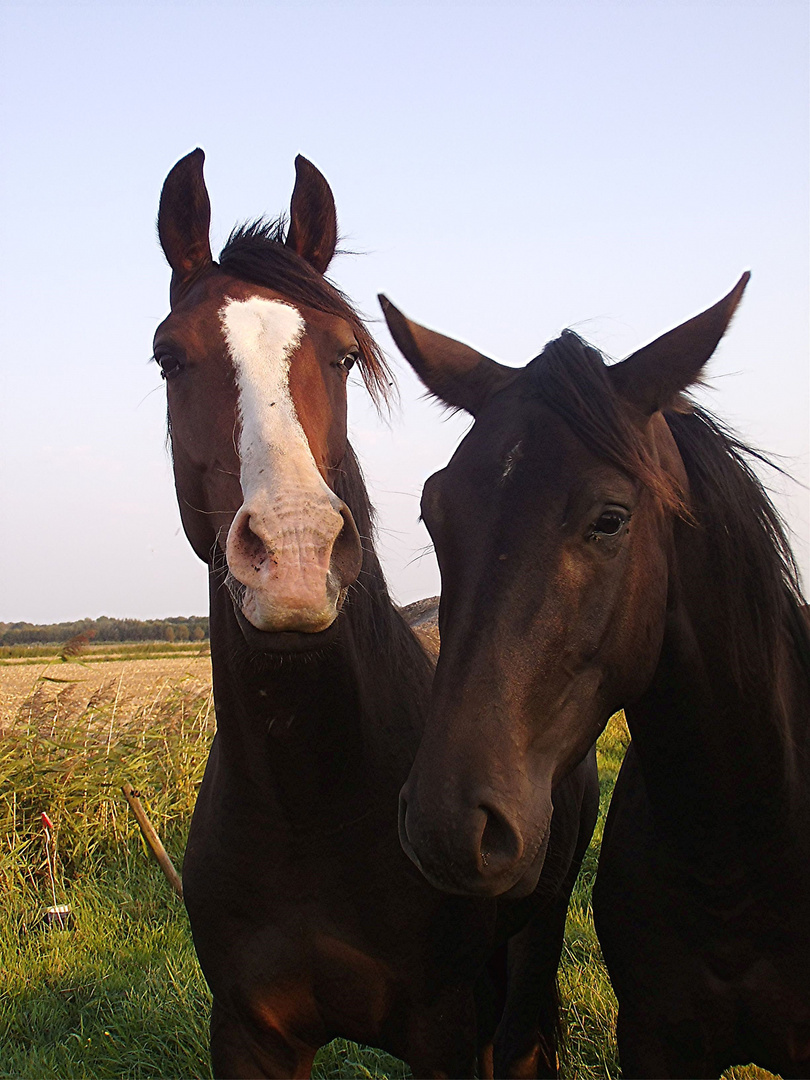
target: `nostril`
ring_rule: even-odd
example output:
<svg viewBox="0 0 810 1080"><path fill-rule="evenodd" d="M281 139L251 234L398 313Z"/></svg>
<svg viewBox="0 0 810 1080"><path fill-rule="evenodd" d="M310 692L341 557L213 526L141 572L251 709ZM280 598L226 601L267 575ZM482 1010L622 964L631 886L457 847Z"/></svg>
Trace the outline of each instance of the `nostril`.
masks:
<svg viewBox="0 0 810 1080"><path fill-rule="evenodd" d="M483 805L479 808L483 811L486 820L480 840L480 853L482 866L491 873L504 869L519 861L523 853L523 844L519 833L498 810Z"/></svg>
<svg viewBox="0 0 810 1080"><path fill-rule="evenodd" d="M252 530L250 514L244 513L232 527L231 533L232 549L257 572L261 570L268 558L271 558L273 553L268 550L263 540Z"/></svg>

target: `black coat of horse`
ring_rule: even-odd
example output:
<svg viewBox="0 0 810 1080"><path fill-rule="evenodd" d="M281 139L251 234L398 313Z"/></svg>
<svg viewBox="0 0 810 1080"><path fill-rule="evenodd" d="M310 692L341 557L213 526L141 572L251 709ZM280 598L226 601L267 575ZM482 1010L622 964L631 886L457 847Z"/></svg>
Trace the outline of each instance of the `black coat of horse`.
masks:
<svg viewBox="0 0 810 1080"><path fill-rule="evenodd" d="M442 569L441 652L425 734L401 800L401 837L416 863L468 893L495 895L529 889L544 864L558 783L582 757L613 712L624 706L633 740L611 801L594 898L597 929L619 1002L618 1039L623 1074L635 1077L709 1077L749 1060L784 1076L810 1076L810 637L796 571L779 518L749 463L752 452L681 393L699 378L735 311L747 282L746 274L727 298L618 364L607 366L599 353L568 330L522 370L503 367L470 348L414 324L383 299L391 333L425 385L446 404L472 412L476 421L446 469L428 480L421 505Z"/></svg>

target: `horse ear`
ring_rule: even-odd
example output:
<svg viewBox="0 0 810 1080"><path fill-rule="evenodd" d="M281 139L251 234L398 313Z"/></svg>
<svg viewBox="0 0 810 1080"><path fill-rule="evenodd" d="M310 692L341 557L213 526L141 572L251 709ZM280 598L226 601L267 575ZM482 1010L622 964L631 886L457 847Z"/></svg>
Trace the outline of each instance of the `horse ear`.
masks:
<svg viewBox="0 0 810 1080"><path fill-rule="evenodd" d="M325 178L313 164L300 154L295 158L296 179L290 206L290 221L286 244L322 274L326 271L334 255L337 242L337 222L335 205L332 192Z"/></svg>
<svg viewBox="0 0 810 1080"><path fill-rule="evenodd" d="M492 360L468 346L425 328L405 317L383 294L378 296L390 332L395 342L429 392L449 406L462 409L475 416L493 394L513 381L518 372Z"/></svg>
<svg viewBox="0 0 810 1080"><path fill-rule="evenodd" d="M713 307L660 337L623 361L607 369L616 391L645 415L650 415L672 404L679 393L698 381L702 370L725 333L738 305L750 277L750 272L745 272L733 290Z"/></svg>
<svg viewBox="0 0 810 1080"><path fill-rule="evenodd" d="M160 243L173 272L172 287L181 284L212 262L209 238L210 216L210 202L203 176L204 151L197 148L179 161L167 176L161 193L158 216L158 231Z"/></svg>

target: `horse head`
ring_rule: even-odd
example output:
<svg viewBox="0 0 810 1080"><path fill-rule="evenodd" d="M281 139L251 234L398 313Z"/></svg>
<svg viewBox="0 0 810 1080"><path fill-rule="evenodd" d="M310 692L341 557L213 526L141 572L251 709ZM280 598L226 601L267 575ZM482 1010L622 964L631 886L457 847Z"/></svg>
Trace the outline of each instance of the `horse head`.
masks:
<svg viewBox="0 0 810 1080"><path fill-rule="evenodd" d="M447 466L425 483L421 513L434 542L442 577L440 616L441 650L424 737L400 799L400 835L404 848L432 883L443 889L470 894L519 896L534 890L550 836L553 789L584 757L612 713L638 697L648 686L658 662L668 599L674 523L688 517L688 486L682 462L662 413L699 375L727 327L747 281L747 274L723 301L618 364L607 367L599 353L568 331L523 369L508 368L459 343L413 323L382 297L383 310L395 341L429 391L446 404L470 412L475 422Z"/></svg>
<svg viewBox="0 0 810 1080"><path fill-rule="evenodd" d="M259 223L236 230L216 263L209 246L210 201L203 177L203 152L197 149L177 163L164 182L158 217L159 240L172 270L171 312L155 332L154 355L167 384L169 425L177 493L184 530L197 556L226 574L240 624L247 636L296 632L311 635L313 643L334 623L348 590L360 572L364 552L351 510L335 492L349 448L346 430L346 379L356 362L368 383L381 385L381 358L372 340L345 298L323 276L335 252L337 228L334 200L326 180L312 164L299 155L286 240L281 226Z"/></svg>

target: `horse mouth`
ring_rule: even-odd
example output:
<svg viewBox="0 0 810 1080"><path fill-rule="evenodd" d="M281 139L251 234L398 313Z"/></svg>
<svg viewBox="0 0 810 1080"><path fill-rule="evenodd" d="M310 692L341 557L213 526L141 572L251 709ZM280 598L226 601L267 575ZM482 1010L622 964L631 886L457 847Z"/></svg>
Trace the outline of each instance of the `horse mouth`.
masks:
<svg viewBox="0 0 810 1080"><path fill-rule="evenodd" d="M509 900L516 899L521 899L532 894L537 887L542 870L545 863L545 849L536 857L534 862L517 882L505 891L499 894L499 899Z"/></svg>
<svg viewBox="0 0 810 1080"><path fill-rule="evenodd" d="M264 630L255 626L245 614L244 607L249 589L228 572L225 579L225 584L230 594L236 620L247 645L252 651L282 653L315 651L330 645L337 639L339 632L339 624L337 615L330 624L322 629L310 631L292 630ZM347 590L341 590L337 608L339 614Z"/></svg>
<svg viewBox="0 0 810 1080"><path fill-rule="evenodd" d="M505 884L497 880L489 881L483 878L471 878L460 880L432 873L424 867L419 860L408 849L406 853L429 883L442 892L457 896L495 898L505 900L522 899L532 894L537 887L544 864L545 852L541 853L530 867L513 883Z"/></svg>
<svg viewBox="0 0 810 1080"><path fill-rule="evenodd" d="M248 648L253 652L280 653L315 652L333 644L339 636L339 616L348 593L348 588L340 589L337 597L335 617L329 625L312 631L294 630L264 630L254 625L245 613L245 607L250 589L233 575L228 567L226 556L220 545L216 543L211 553L211 570L218 579L220 588L224 587L228 591L237 623Z"/></svg>

